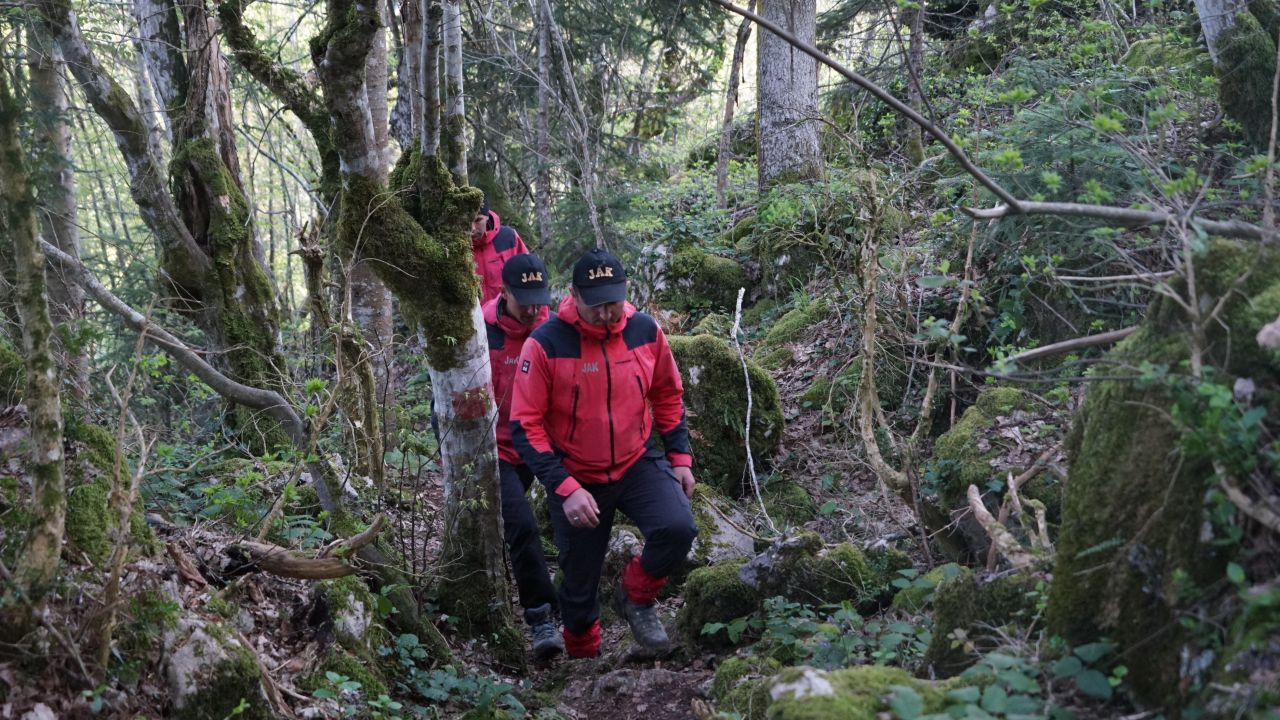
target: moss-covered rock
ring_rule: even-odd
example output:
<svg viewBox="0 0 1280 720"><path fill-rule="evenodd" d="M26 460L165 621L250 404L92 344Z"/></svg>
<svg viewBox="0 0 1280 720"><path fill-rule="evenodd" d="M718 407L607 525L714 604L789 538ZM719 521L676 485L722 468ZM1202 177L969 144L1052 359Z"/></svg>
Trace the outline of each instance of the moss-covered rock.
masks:
<svg viewBox="0 0 1280 720"><path fill-rule="evenodd" d="M692 569L752 555L754 551L753 539L738 528L749 526L749 519L731 501L708 484L697 484L691 506L698 532L685 564L686 568Z"/></svg>
<svg viewBox="0 0 1280 720"><path fill-rule="evenodd" d="M770 701L769 688L771 678L782 669L781 663L771 658L763 658L752 655L728 657L717 667L711 687L711 695L718 711L736 713L746 720L763 720Z"/></svg>
<svg viewBox="0 0 1280 720"><path fill-rule="evenodd" d="M826 318L831 310L831 301L825 297L821 297L791 309L776 321L765 336L764 346L770 348L778 347L784 344L797 341L816 324Z"/></svg>
<svg viewBox="0 0 1280 720"><path fill-rule="evenodd" d="M1187 588L1219 588L1232 548L1209 538L1213 528L1205 494L1219 483L1212 462L1221 459L1182 445L1181 432L1169 421L1174 392L1194 399L1196 391L1174 384L1108 380L1093 384L1068 439L1069 472L1047 616L1051 630L1073 643L1090 642L1104 635L1116 641L1122 652L1141 652L1141 662L1129 662L1131 687L1146 700L1169 706L1182 704L1185 685L1180 670L1183 652L1194 652L1196 637L1177 622L1204 593L1187 593ZM1215 240L1196 261L1197 292L1203 298L1227 298L1217 321L1208 325L1204 361L1216 369L1213 380L1230 388L1237 377L1249 377L1275 413L1275 388L1280 387L1280 356L1252 341L1261 326L1280 314L1280 252ZM1107 355L1120 367L1160 366L1178 368L1189 359L1187 319L1177 304L1161 297L1152 302L1143 325ZM1172 290L1185 293L1184 283L1175 281Z"/></svg>
<svg viewBox="0 0 1280 720"><path fill-rule="evenodd" d="M682 375L696 471L701 482L706 482L730 497L741 497L746 489L743 480L746 470L746 449L744 440L746 409L746 391L740 358L728 341L706 335L669 337L669 342ZM781 403L776 386L768 374L748 360L753 409L751 423L751 446L758 472L765 470L778 449L783 431Z"/></svg>
<svg viewBox="0 0 1280 720"><path fill-rule="evenodd" d="M66 536L75 548L97 566L109 560L112 550L111 535L113 525L109 508L110 483L106 477L98 477L89 482L84 482L71 488L67 493Z"/></svg>
<svg viewBox="0 0 1280 720"><path fill-rule="evenodd" d="M1270 101L1276 54L1275 37L1267 32L1251 12L1245 11L1236 14L1234 25L1219 37L1219 58L1215 69L1219 82L1219 98L1225 112L1242 126L1246 141L1256 149L1261 150L1267 147L1271 125L1271 110Z"/></svg>
<svg viewBox="0 0 1280 720"><path fill-rule="evenodd" d="M775 476L763 487L762 494L765 508L773 522L780 528L799 526L813 519L817 512L816 503L805 488L795 481L785 477Z"/></svg>
<svg viewBox="0 0 1280 720"><path fill-rule="evenodd" d="M888 606L893 600L899 589L893 583L904 576L899 573L912 567L913 563L909 554L895 547L876 546L865 550L867 564L872 574L864 586L863 594L867 602L878 608Z"/></svg>
<svg viewBox="0 0 1280 720"><path fill-rule="evenodd" d="M953 559L959 561L971 560L985 553L990 544L987 536L968 511L967 488L972 484L982 490L989 505L999 505L1001 495L994 495L986 489L989 481L1005 481L1004 473L995 469L994 464L1003 452L995 428L998 419L1033 410L1040 404L1033 396L1015 388L997 387L984 390L950 430L939 437L927 470L928 484L925 503L930 506L927 519L931 531L939 531L940 547ZM1043 477L1023 487L1022 494L1026 498L1039 500L1054 511L1046 514L1052 524L1059 520L1061 484L1047 472Z"/></svg>
<svg viewBox="0 0 1280 720"><path fill-rule="evenodd" d="M684 595L685 601L677 617L677 629L687 644L707 648L721 648L731 646L732 642L725 630L703 635L703 627L710 623L727 623L737 618L749 615L757 610L762 599L758 592L744 583L737 574L744 562L741 560L732 560L692 571L685 584Z"/></svg>
<svg viewBox="0 0 1280 720"><path fill-rule="evenodd" d="M702 318L689 333L691 335L710 335L716 337L725 338L729 337L733 322L732 318L725 314L721 313L711 313Z"/></svg>
<svg viewBox="0 0 1280 720"><path fill-rule="evenodd" d="M174 707L173 717L183 720L222 720L232 715L250 720L267 720L276 717L261 685L261 670L253 653L232 631L219 623L210 623L203 620L185 619L178 622L176 628L166 634L166 670L169 683L169 695Z"/></svg>
<svg viewBox="0 0 1280 720"><path fill-rule="evenodd" d="M1135 69L1147 69L1162 73L1167 72L1172 68L1193 65L1199 75L1211 74L1212 70L1207 54L1192 46L1180 41L1176 36L1166 35L1157 37L1145 38L1133 42L1120 61L1125 66Z"/></svg>
<svg viewBox="0 0 1280 720"><path fill-rule="evenodd" d="M321 688L334 689L326 674L332 672L360 684L359 693L366 698L375 699L380 695L389 693L388 684L378 664L360 658L338 645L331 645L325 651L312 671L300 676L298 683L299 688L311 694Z"/></svg>
<svg viewBox="0 0 1280 720"><path fill-rule="evenodd" d="M757 359L759 366L767 370L775 370L784 368L795 362L795 358L794 351L789 347L783 346L770 349Z"/></svg>
<svg viewBox="0 0 1280 720"><path fill-rule="evenodd" d="M971 570L965 570L939 583L934 592L934 623L932 640L921 662L921 672L940 677L948 677L960 673L978 659L973 651L982 652L994 647L1001 628L1012 623L1030 623L1035 615L1035 591L1040 579L1020 574L1000 576L987 582L981 581ZM967 640L956 647L952 633L962 630Z"/></svg>
<svg viewBox="0 0 1280 720"><path fill-rule="evenodd" d="M772 680L770 690L771 702L766 716L771 720L875 720L888 715L895 688L910 688L923 701L923 713L939 713L948 705L945 693L933 684L915 678L900 668L876 666L860 666L831 672L826 672L806 667L786 668Z"/></svg>
<svg viewBox="0 0 1280 720"><path fill-rule="evenodd" d="M733 259L710 253L696 247L686 247L675 252L667 263L663 287L658 297L665 307L679 311L732 311L735 307L738 289L747 286L746 275L741 265Z"/></svg>
<svg viewBox="0 0 1280 720"><path fill-rule="evenodd" d="M374 661L378 647L390 644L391 636L377 616L378 601L357 574L344 577L322 581L316 585L316 592L323 593L332 620L335 639L345 649L366 661Z"/></svg>

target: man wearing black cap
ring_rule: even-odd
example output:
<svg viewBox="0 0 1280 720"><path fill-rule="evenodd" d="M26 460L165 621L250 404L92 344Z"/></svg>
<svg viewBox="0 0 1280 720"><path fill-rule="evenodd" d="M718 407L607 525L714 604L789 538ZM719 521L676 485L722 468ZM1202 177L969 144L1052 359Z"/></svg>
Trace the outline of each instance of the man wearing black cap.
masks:
<svg viewBox="0 0 1280 720"><path fill-rule="evenodd" d="M500 294L502 287L502 269L507 260L519 254L527 254L529 250L517 232L511 227L503 226L497 213L490 210L486 193L481 207L473 219L471 234L476 271L480 278L482 291L481 300L482 305Z"/></svg>
<svg viewBox="0 0 1280 720"><path fill-rule="evenodd" d="M637 642L649 648L662 649L669 641L655 609L656 596L670 574L686 556L696 534L690 503L694 486L680 375L665 337L654 319L625 302L627 274L620 261L607 251L592 250L575 263L571 295L559 307L558 316L535 329L518 359L511 418L514 445L548 491L563 579L558 592L566 649L570 657L591 657L599 654L600 638L598 587L615 511L621 508L647 539L643 552L626 567L614 595L620 615L627 619ZM654 446L654 432L661 435L665 453Z"/></svg>
<svg viewBox="0 0 1280 720"><path fill-rule="evenodd" d="M520 602L532 631L532 647L535 658L545 660L563 651L565 646L553 620L552 607L556 599L543 552L537 523L525 496L535 476L513 447L510 427L511 389L522 344L534 329L548 319L550 298L546 268L537 255L519 254L506 261L501 271L502 285L500 294L483 305L483 315L486 323L494 392L499 414L496 429L499 460L504 535Z"/></svg>

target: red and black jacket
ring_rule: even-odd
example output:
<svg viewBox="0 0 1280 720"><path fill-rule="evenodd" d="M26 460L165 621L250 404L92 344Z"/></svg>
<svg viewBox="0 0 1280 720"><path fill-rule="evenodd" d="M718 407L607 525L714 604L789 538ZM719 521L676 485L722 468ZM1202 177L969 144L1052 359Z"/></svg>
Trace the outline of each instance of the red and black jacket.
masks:
<svg viewBox="0 0 1280 720"><path fill-rule="evenodd" d="M616 482L645 452L656 425L673 466L692 465L681 378L664 334L652 317L626 304L624 318L612 327L593 326L580 319L572 296L562 302L557 316L534 330L520 354L512 402L511 427L514 446L547 489L565 497L583 485Z"/></svg>
<svg viewBox="0 0 1280 720"><path fill-rule="evenodd" d="M522 346L533 329L546 321L550 315L548 307L543 307L532 327L522 324L506 313L504 299L499 296L483 304L483 316L486 324L494 394L498 410L496 430L498 453L501 460L516 465L525 464L512 443L510 419L512 386Z"/></svg>
<svg viewBox="0 0 1280 720"><path fill-rule="evenodd" d="M530 252L519 235L513 228L502 225L499 216L490 210L490 228L479 241L473 240L473 251L477 275L480 277L482 291L481 304L486 303L500 294L502 287L501 271L504 264L512 256Z"/></svg>

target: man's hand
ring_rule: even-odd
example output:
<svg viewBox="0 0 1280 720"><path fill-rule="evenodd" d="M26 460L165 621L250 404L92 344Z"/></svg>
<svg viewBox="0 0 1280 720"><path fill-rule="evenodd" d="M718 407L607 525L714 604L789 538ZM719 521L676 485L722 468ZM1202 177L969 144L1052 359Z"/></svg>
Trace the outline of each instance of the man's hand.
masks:
<svg viewBox="0 0 1280 720"><path fill-rule="evenodd" d="M684 492L689 499L692 499L696 481L690 467L683 466L673 468L673 472L676 478L679 482Z"/></svg>
<svg viewBox="0 0 1280 720"><path fill-rule="evenodd" d="M584 488L579 488L564 499L563 510L571 526L577 528L596 528L599 523L599 509L594 497Z"/></svg>

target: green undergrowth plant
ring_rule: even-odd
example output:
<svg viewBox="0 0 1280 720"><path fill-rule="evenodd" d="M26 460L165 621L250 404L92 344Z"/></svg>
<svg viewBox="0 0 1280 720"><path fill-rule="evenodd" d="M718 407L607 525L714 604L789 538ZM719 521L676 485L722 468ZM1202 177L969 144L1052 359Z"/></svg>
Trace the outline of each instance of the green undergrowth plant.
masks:
<svg viewBox="0 0 1280 720"><path fill-rule="evenodd" d="M365 690L360 682L333 671L327 671L323 685L312 692L314 698L336 701L341 717L358 717L373 720L401 720L400 712L404 706L384 693L380 693L372 698L366 696Z"/></svg>
<svg viewBox="0 0 1280 720"><path fill-rule="evenodd" d="M889 618L864 618L848 603L815 607L780 597L766 599L761 612L724 623L707 623L701 631L705 634L726 633L734 644L743 636L756 636L753 653L769 656L788 664L804 664L825 669L833 669L862 664L871 664L910 667L921 657L932 639L927 618L914 621Z"/></svg>
<svg viewBox="0 0 1280 720"><path fill-rule="evenodd" d="M487 677L460 670L452 665L429 668L424 666L429 658L428 651L421 645L417 636L412 634L402 634L394 640L394 645L378 648L378 654L395 662L398 672L395 685L398 690L428 703L426 707L416 706L412 708L415 717L442 718L454 716L450 709L474 710L486 717L505 717L517 720L524 717L526 709L516 695L516 687Z"/></svg>

